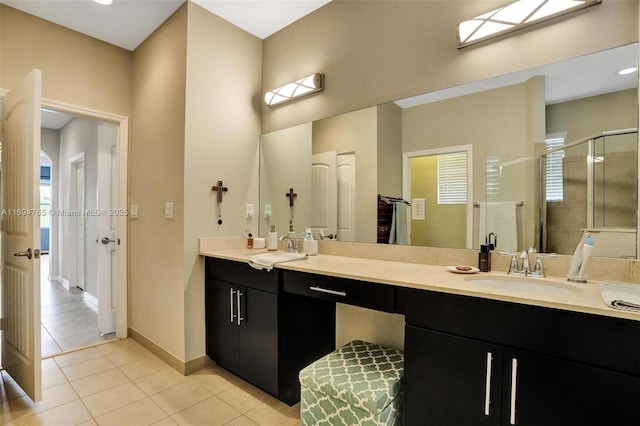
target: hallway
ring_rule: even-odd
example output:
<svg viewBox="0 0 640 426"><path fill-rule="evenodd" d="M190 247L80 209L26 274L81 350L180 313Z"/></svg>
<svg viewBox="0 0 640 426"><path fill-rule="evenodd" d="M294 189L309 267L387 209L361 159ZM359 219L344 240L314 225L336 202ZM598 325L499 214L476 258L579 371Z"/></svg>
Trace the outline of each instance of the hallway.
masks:
<svg viewBox="0 0 640 426"><path fill-rule="evenodd" d="M44 256L41 260L41 334L42 354L43 358L115 338L115 334L109 334L103 337L99 336L97 306L84 297L84 292L76 287L67 289L58 283L48 280L48 274L49 268L48 257Z"/></svg>

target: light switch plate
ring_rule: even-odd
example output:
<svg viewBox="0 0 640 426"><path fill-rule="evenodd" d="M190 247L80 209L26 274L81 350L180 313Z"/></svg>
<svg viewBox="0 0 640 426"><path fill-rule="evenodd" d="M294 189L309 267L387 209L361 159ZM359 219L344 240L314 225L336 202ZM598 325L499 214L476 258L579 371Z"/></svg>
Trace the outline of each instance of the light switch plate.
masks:
<svg viewBox="0 0 640 426"><path fill-rule="evenodd" d="M264 218L268 219L271 218L272 213L272 209L270 204L266 204L264 210Z"/></svg>
<svg viewBox="0 0 640 426"><path fill-rule="evenodd" d="M424 198L416 198L412 200L412 220L425 220L426 216L426 202Z"/></svg>
<svg viewBox="0 0 640 426"><path fill-rule="evenodd" d="M168 202L166 203L165 204L165 218L168 219L173 219L174 215L173 207L173 203L172 202Z"/></svg>
<svg viewBox="0 0 640 426"><path fill-rule="evenodd" d="M247 204L246 207L246 217L251 219L255 217L254 204Z"/></svg>
<svg viewBox="0 0 640 426"><path fill-rule="evenodd" d="M138 205L131 205L130 207L129 214L131 219L138 219Z"/></svg>

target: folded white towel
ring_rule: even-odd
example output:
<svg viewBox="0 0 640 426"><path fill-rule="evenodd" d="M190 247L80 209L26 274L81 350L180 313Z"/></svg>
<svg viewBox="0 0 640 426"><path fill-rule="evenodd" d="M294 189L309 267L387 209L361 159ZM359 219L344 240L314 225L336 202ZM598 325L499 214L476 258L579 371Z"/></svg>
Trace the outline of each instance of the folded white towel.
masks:
<svg viewBox="0 0 640 426"><path fill-rule="evenodd" d="M265 253L253 256L249 260L249 265L256 269L269 271L273 268L276 263L279 263L297 260L306 259L308 254L300 253L277 252L275 253Z"/></svg>
<svg viewBox="0 0 640 426"><path fill-rule="evenodd" d="M601 290L601 294L605 304L617 309L638 312L640 312L640 285L614 282L606 282L602 284Z"/></svg>

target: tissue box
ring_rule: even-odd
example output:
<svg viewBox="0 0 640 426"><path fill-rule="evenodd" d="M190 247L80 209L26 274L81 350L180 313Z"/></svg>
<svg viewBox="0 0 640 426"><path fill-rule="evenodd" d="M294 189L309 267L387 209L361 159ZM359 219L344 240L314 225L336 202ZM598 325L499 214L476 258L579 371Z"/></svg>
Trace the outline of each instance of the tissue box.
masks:
<svg viewBox="0 0 640 426"><path fill-rule="evenodd" d="M303 252L309 255L317 255L318 251L318 241L316 240L309 241L305 240L304 242L303 240Z"/></svg>

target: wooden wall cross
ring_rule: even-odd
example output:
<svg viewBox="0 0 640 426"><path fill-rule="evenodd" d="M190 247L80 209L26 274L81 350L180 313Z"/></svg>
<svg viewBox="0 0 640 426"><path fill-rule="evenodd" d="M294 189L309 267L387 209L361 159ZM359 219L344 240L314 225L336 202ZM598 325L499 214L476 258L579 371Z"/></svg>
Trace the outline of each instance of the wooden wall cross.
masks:
<svg viewBox="0 0 640 426"><path fill-rule="evenodd" d="M290 207L293 207L294 205L294 200L297 196L299 194L295 193L293 188L290 188L289 192L285 194L289 199L289 203Z"/></svg>
<svg viewBox="0 0 640 426"><path fill-rule="evenodd" d="M217 184L217 185L212 187L212 190L217 192L217 202L220 203L222 202L223 194L223 192L227 192L228 188L227 187L223 187L223 181L219 180Z"/></svg>

